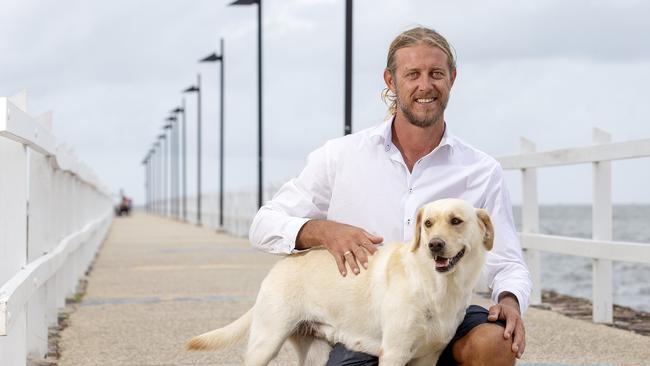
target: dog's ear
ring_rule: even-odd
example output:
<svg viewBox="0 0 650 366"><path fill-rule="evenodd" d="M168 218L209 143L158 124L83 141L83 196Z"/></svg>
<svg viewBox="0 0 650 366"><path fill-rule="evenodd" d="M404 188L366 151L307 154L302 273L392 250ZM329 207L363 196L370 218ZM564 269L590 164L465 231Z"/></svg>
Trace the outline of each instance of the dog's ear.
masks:
<svg viewBox="0 0 650 366"><path fill-rule="evenodd" d="M483 240L485 247L488 251L492 249L494 240L494 230L491 219L490 219L489 215L486 210L482 209L476 209L479 225L482 229L484 233Z"/></svg>
<svg viewBox="0 0 650 366"><path fill-rule="evenodd" d="M416 218L415 230L413 240L411 244L410 249L411 252L415 252L418 248L420 244L421 237L421 233L422 219L424 212L424 207L418 209L417 213Z"/></svg>

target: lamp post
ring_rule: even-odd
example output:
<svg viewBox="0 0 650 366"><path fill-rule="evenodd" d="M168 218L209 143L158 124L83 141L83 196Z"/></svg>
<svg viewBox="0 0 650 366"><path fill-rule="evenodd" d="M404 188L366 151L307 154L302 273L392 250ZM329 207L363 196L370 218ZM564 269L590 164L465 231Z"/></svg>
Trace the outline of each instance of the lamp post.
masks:
<svg viewBox="0 0 650 366"><path fill-rule="evenodd" d="M159 140L154 143L156 152L155 157L156 158L155 165L156 175L155 179L156 181L156 194L155 192L156 197L155 212L160 215L162 213L161 206L162 184L162 158L161 145Z"/></svg>
<svg viewBox="0 0 650 366"><path fill-rule="evenodd" d="M148 193L148 213L152 214L153 210L153 203L155 184L154 167L153 160L154 154L154 150L152 147L149 151L148 168L148 177L150 185Z"/></svg>
<svg viewBox="0 0 650 366"><path fill-rule="evenodd" d="M168 187L169 183L168 176L169 172L168 156L168 146L166 134L161 134L157 137L161 140L162 164L162 195L163 205L162 203L163 216L168 216L168 194L169 190Z"/></svg>
<svg viewBox="0 0 650 366"><path fill-rule="evenodd" d="M165 177L165 181L167 185L167 200L165 204L167 216L173 216L173 203L174 182L173 177L174 173L173 168L173 152L174 142L172 136L172 125L173 124L169 123L163 126L163 130L165 131L165 167L167 174ZM169 135L166 133L169 129Z"/></svg>
<svg viewBox="0 0 650 366"><path fill-rule="evenodd" d="M220 40L220 54L213 53L200 60L199 62L220 62L220 116L219 131L220 136L219 161L219 227L223 229L223 213L224 191L224 41L222 37Z"/></svg>
<svg viewBox="0 0 650 366"><path fill-rule="evenodd" d="M144 167L144 181L145 179L144 186L145 196L144 201L145 199L144 205L145 209L148 213L149 203L149 199L148 201L150 185L149 174L149 162L150 154L148 153L142 161L141 163Z"/></svg>
<svg viewBox="0 0 650 366"><path fill-rule="evenodd" d="M201 225L201 171L202 167L201 162L202 152L202 148L201 141L202 143L201 128L201 77L199 73L197 76L197 84L191 86L184 90L185 93L191 92L196 92L197 94L197 153L197 225Z"/></svg>
<svg viewBox="0 0 650 366"><path fill-rule="evenodd" d="M156 193L157 187L156 174L157 174L156 167L156 157L155 142L151 149L151 156L150 171L151 177L150 206L150 213L153 214L155 213L156 205Z"/></svg>
<svg viewBox="0 0 650 366"><path fill-rule="evenodd" d="M345 109L345 117L344 134L347 135L352 133L352 55L353 49L352 45L353 25L353 0L346 0L345 25L345 103L344 101Z"/></svg>
<svg viewBox="0 0 650 366"><path fill-rule="evenodd" d="M182 165L182 217L183 221L187 221L187 207L186 203L187 191L187 178L186 165L187 167L186 158L186 127L185 100L183 97L182 102L182 106L175 108L172 112L176 114L182 113L181 127L182 141L181 157Z"/></svg>
<svg viewBox="0 0 650 366"><path fill-rule="evenodd" d="M156 193L156 213L160 215L162 212L162 205L163 179L162 180L163 175L162 148L161 140L160 136L158 136L156 141L154 144L156 151L156 186L157 186Z"/></svg>
<svg viewBox="0 0 650 366"><path fill-rule="evenodd" d="M170 123L168 124L170 131L170 150L171 156L170 160L171 166L171 175L170 179L171 183L172 212L174 217L178 218L178 199L179 195L178 190L178 142L177 123L176 125L177 118L174 116L170 116L165 119Z"/></svg>
<svg viewBox="0 0 650 366"><path fill-rule="evenodd" d="M258 207L262 206L263 198L262 181L263 183L262 175L263 169L262 130L262 112L263 108L262 99L262 26L262 0L236 0L229 5L247 5L258 4L258 75Z"/></svg>

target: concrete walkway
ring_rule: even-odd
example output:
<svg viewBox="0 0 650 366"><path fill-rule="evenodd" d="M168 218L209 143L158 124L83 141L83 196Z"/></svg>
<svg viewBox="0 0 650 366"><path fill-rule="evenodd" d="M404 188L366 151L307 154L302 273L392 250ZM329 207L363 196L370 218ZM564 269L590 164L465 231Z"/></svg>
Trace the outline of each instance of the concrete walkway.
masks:
<svg viewBox="0 0 650 366"><path fill-rule="evenodd" d="M242 363L243 343L226 353L186 353L183 348L185 341L195 335L221 326L237 318L253 304L259 284L278 257L253 251L245 240L217 233L212 230L145 215L116 219L90 274L87 292L79 306L70 316L70 326L62 332L60 366L103 365L238 365ZM527 350L519 365L650 365L650 338L624 331L569 318L549 311L530 309L525 316L527 331ZM272 365L295 365L296 361L291 346L285 346Z"/></svg>

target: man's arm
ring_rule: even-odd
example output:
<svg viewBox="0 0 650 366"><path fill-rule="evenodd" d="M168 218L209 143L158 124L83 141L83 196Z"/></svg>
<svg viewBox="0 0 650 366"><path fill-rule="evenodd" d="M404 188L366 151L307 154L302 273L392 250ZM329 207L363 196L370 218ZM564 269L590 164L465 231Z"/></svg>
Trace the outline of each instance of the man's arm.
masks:
<svg viewBox="0 0 650 366"><path fill-rule="evenodd" d="M495 245L486 258L487 277L489 286L493 291L492 298L494 302L498 303L503 292L507 292L516 298L521 313L525 312L528 306L532 285L528 268L524 261L520 243L518 239L514 223L510 198L503 179L503 174L500 165L496 165L490 176L490 181L486 188L486 199L484 207L490 214L495 230Z"/></svg>
<svg viewBox="0 0 650 366"><path fill-rule="evenodd" d="M532 286L528 269L523 259L521 247L516 234L509 195L503 181L502 168L498 164L491 174L486 196L485 208L490 213L495 229L495 244L492 251L488 253L486 263L488 282L493 292L492 297L496 304L490 308L488 320L493 321L501 319L506 321L506 326L503 334L505 339L512 339L512 352L520 359L525 349L525 329L521 315L527 309Z"/></svg>
<svg viewBox="0 0 650 366"><path fill-rule="evenodd" d="M260 250L276 254L290 254L298 250L295 244L297 236L303 225L311 219L326 219L332 194L331 189L334 176L330 161L332 160L329 144L327 143L309 154L306 165L299 175L283 185L269 202L260 208L253 220L249 233L249 238L253 246Z"/></svg>
<svg viewBox="0 0 650 366"><path fill-rule="evenodd" d="M333 169L330 165L334 157L330 156L329 146L327 144L310 154L307 165L298 177L286 183L271 200L259 210L254 219L249 232L249 237L254 247L267 252L279 254L288 254L318 246L325 246L334 257L342 276L347 274L345 263L347 262L354 274L359 272L358 260L362 265L367 262L366 251L373 254L375 250L374 244L382 243L382 238L374 236L359 228L331 221L326 219L331 197L331 185L334 179Z"/></svg>

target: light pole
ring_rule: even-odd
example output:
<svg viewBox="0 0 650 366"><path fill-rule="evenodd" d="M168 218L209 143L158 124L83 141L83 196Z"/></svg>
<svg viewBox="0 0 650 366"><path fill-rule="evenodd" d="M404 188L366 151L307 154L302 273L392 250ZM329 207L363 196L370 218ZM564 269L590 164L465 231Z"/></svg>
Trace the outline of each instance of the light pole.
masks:
<svg viewBox="0 0 650 366"><path fill-rule="evenodd" d="M171 131L172 127L171 123L163 126L165 134L165 164L166 174L165 178L166 186L166 215L171 218L173 210L172 202L173 182L172 176L173 174L172 167L173 167L172 160L172 152L173 144ZM166 133L169 129L169 134Z"/></svg>
<svg viewBox="0 0 650 366"><path fill-rule="evenodd" d="M353 0L346 0L345 41L345 117L344 134L347 135L352 133L352 60L353 44L352 46L353 24Z"/></svg>
<svg viewBox="0 0 650 366"><path fill-rule="evenodd" d="M155 201L157 185L156 178L156 165L155 167L156 160L155 143L150 150L151 154L150 163L151 189L150 192L150 213L153 214L155 213L156 201Z"/></svg>
<svg viewBox="0 0 650 366"><path fill-rule="evenodd" d="M182 141L182 150L181 148L182 162L182 217L183 221L187 221L187 207L186 203L187 191L187 174L186 168L187 164L186 155L186 127L185 100L183 97L182 102L182 106L175 108L172 112L176 114L182 113L181 127Z"/></svg>
<svg viewBox="0 0 650 366"><path fill-rule="evenodd" d="M145 182L144 186L145 196L145 211L149 212L148 211L149 207L149 199L148 201L150 185L149 172L149 164L150 154L148 153L142 161L141 163L144 167Z"/></svg>
<svg viewBox="0 0 650 366"><path fill-rule="evenodd" d="M153 211L153 207L155 187L155 179L154 170L155 168L153 159L155 154L153 147L149 151L149 155L148 170L150 186L149 190L148 201L149 202L148 207L148 212L150 215Z"/></svg>
<svg viewBox="0 0 650 366"><path fill-rule="evenodd" d="M160 138L158 137L154 144L154 148L156 151L155 158L156 156L156 163L155 161L156 166L155 170L156 170L155 178L156 182L156 191L155 210L157 214L161 214L162 210L161 209L161 202L163 181L162 180L162 158Z"/></svg>
<svg viewBox="0 0 650 366"><path fill-rule="evenodd" d="M178 176L178 142L177 123L176 125L177 118L174 116L170 116L165 120L169 122L170 130L171 160L170 158L171 166L171 183L172 211L173 215L177 218L179 217L178 210L178 199L179 195L178 188L179 181Z"/></svg>
<svg viewBox="0 0 650 366"><path fill-rule="evenodd" d="M167 148L166 135L161 133L158 137L161 143L161 163L162 167L161 171L162 175L162 192L161 196L162 202L162 212L163 216L167 216L167 204L168 182L167 177L168 171L167 152Z"/></svg>
<svg viewBox="0 0 650 366"><path fill-rule="evenodd" d="M262 22L262 0L236 0L229 5L247 5L258 4L258 83L258 207L262 207L263 197L263 192L262 187L263 181L262 177L263 167L262 122L262 111L263 109L262 96Z"/></svg>
<svg viewBox="0 0 650 366"><path fill-rule="evenodd" d="M197 76L197 84L191 86L184 90L184 92L197 92L197 161L197 225L201 225L201 173L202 165L201 161L202 155L202 148L201 141L202 143L201 120L201 77L199 73Z"/></svg>
<svg viewBox="0 0 650 366"><path fill-rule="evenodd" d="M219 130L220 137L219 160L219 227L223 229L223 213L224 191L224 41L222 37L220 40L220 54L218 55L214 53L200 60L199 62L213 62L220 61L220 117Z"/></svg>

